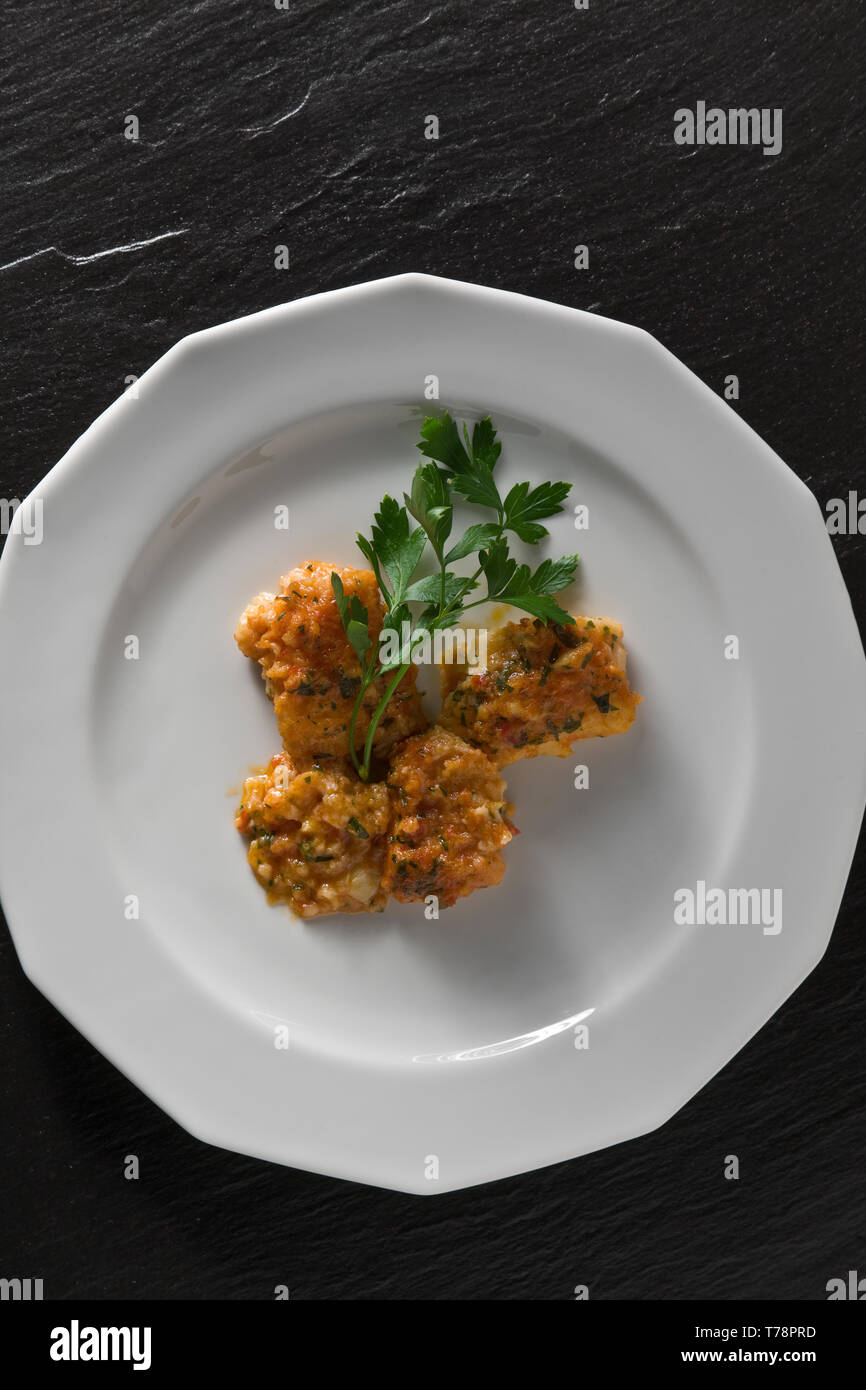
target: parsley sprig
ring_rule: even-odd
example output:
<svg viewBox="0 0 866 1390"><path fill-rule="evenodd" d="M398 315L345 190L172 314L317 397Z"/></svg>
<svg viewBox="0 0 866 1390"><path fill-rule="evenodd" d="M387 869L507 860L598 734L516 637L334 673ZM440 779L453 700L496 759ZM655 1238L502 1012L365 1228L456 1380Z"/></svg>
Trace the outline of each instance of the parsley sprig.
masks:
<svg viewBox="0 0 866 1390"><path fill-rule="evenodd" d="M533 488L528 482L517 483L502 497L494 473L502 449L489 416L476 423L471 433L464 422L462 433L447 411L442 416L425 418L418 447L426 461L417 467L403 505L387 494L375 515L370 538L358 534L357 544L375 574L386 612L377 644L370 635L368 611L355 594L347 598L339 575L332 573L331 583L345 633L361 664L361 680L349 727L350 755L362 781L369 779L374 734L424 635L451 626L468 610L492 601L505 602L549 623L566 624L575 621L553 598L572 582L580 558L575 554L543 562L534 570L510 555L508 533L533 546L550 533L540 522L560 512L572 484L547 482ZM361 754L355 747L355 727L367 690L374 681L394 672L372 714ZM493 519L471 524L451 546L455 496L493 513ZM413 578L427 547L436 559L437 573ZM473 554L478 562L472 575L456 574L449 567ZM480 587L484 577L484 594L470 598Z"/></svg>
<svg viewBox="0 0 866 1390"><path fill-rule="evenodd" d="M468 501L491 509L497 514L499 533L511 531L526 543L535 544L548 535L548 530L540 524L542 520L562 511L561 503L570 491L571 484L546 482L533 489L529 482L515 483L503 500L494 477L494 470L502 449L489 417L477 422L471 436L464 422L462 442L455 420L446 411L443 416L426 419L422 428L422 438L417 447L427 457L443 464L452 487Z"/></svg>

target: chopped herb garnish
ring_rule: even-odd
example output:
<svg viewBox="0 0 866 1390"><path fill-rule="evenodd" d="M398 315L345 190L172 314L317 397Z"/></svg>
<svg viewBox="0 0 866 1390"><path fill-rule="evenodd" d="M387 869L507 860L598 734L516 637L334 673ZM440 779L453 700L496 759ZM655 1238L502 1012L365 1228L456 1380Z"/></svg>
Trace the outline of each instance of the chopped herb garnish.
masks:
<svg viewBox="0 0 866 1390"><path fill-rule="evenodd" d="M611 704L611 697L610 693L606 693L599 696L592 696L600 712L605 713L617 710L617 707Z"/></svg>
<svg viewBox="0 0 866 1390"><path fill-rule="evenodd" d="M329 862L335 857L331 854L317 855L313 853L313 842L310 840L304 840L299 842L299 848L302 856L306 862L316 863L319 862Z"/></svg>

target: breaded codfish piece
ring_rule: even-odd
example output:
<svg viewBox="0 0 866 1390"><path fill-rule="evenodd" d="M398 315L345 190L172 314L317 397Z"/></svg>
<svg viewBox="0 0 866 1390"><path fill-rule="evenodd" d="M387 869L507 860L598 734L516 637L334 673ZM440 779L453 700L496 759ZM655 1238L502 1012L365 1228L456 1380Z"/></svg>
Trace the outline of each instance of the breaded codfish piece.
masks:
<svg viewBox="0 0 866 1390"><path fill-rule="evenodd" d="M266 592L257 596L243 612L234 636L242 653L259 664L274 706L280 735L285 749L293 759L322 756L349 757L349 724L361 678L361 666L345 634L331 586L332 571L340 576L347 599L355 594L368 610L370 635L377 640L385 612L376 578L372 572L313 561L284 575L277 594ZM416 686L417 669L412 665L395 693L374 735L374 753L382 757L395 743L428 725ZM355 746L361 748L373 713L383 696L393 673L374 680L367 692L355 726Z"/></svg>
<svg viewBox="0 0 866 1390"><path fill-rule="evenodd" d="M388 830L392 812L388 788L382 783L362 783L350 764L330 760L298 768L284 752L273 757L267 768L245 780L235 825L249 840L247 860L272 902L287 902L295 913L305 918L334 913L374 912L383 910L388 897L381 887Z"/></svg>
<svg viewBox="0 0 866 1390"><path fill-rule="evenodd" d="M442 667L443 707L440 723L489 755L500 766L542 754L566 757L576 740L624 733L630 728L641 697L631 690L626 676L626 650L622 641L622 626L610 619L577 617L573 625L556 625L530 618L506 625L489 636L486 670L474 673L461 666Z"/></svg>
<svg viewBox="0 0 866 1390"><path fill-rule="evenodd" d="M477 889L498 884L506 870L501 851L516 832L508 818L511 808L505 800L506 784L488 757L448 730L435 726L398 744L391 752L388 782L393 803L382 887L403 903L436 895L440 906L448 906Z"/></svg>

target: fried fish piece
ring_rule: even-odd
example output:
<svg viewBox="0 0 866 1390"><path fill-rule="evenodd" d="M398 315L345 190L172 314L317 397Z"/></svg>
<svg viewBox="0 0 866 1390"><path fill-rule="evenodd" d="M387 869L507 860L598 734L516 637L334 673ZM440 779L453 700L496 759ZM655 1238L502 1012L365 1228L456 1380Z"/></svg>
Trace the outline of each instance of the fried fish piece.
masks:
<svg viewBox="0 0 866 1390"><path fill-rule="evenodd" d="M505 783L488 757L452 732L437 726L410 737L391 750L388 778L392 809L382 887L402 903L436 895L440 906L449 906L478 889L498 884L506 870L501 851L517 831L508 818L512 809L507 803Z"/></svg>
<svg viewBox="0 0 866 1390"><path fill-rule="evenodd" d="M443 709L439 722L490 756L500 768L519 759L541 755L567 756L575 740L624 733L630 728L641 697L631 690L625 673L626 657L621 625L611 619L576 617L573 625L557 625L529 617L504 626L489 637L486 670L471 672L460 666L442 667Z"/></svg>
<svg viewBox="0 0 866 1390"><path fill-rule="evenodd" d="M370 635L376 642L385 612L376 578L373 572L315 562L298 567L282 577L277 595L265 592L257 596L243 612L234 636L242 653L260 665L268 694L273 701L280 735L286 752L295 759L326 755L344 759L349 756L349 723L361 680L361 665L346 636L331 586L331 572L339 574L347 598L356 595L368 611ZM373 752L381 758L398 741L428 726L416 685L417 669L413 664L396 690L374 735ZM356 747L362 746L372 716L393 675L385 675L370 684L357 718L355 732Z"/></svg>
<svg viewBox="0 0 866 1390"><path fill-rule="evenodd" d="M306 918L327 914L382 911L388 898L381 881L392 809L388 789L384 783L363 783L350 764L329 760L299 768L285 752L273 756L267 768L245 780L235 823L249 841L247 860L272 902L287 902L295 913Z"/></svg>

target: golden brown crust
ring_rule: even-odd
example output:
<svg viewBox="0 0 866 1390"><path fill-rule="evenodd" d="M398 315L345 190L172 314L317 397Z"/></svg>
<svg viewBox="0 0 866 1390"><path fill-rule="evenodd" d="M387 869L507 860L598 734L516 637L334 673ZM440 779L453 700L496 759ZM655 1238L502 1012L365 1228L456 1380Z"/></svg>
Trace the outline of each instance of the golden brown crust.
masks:
<svg viewBox="0 0 866 1390"><path fill-rule="evenodd" d="M625 671L626 658L621 625L609 619L577 617L574 624L559 626L529 618L507 624L490 636L486 670L470 673L465 668L443 667L443 710L439 722L491 756L499 766L542 754L567 757L575 740L622 733L630 728L640 696L630 690Z"/></svg>
<svg viewBox="0 0 866 1390"><path fill-rule="evenodd" d="M248 862L273 903L285 900L300 917L312 917L326 913L380 912L388 899L381 883L391 806L388 790L383 783L362 783L350 765L328 760L298 768L284 752L272 758L267 768L246 779L236 817L237 828L249 839Z"/></svg>
<svg viewBox="0 0 866 1390"><path fill-rule="evenodd" d="M440 906L452 905L458 898L501 881L505 867L501 852L516 831L507 818L511 809L505 801L506 785L489 758L453 733L436 726L397 745L392 751L388 779L393 806L382 887L404 903L435 894Z"/></svg>
<svg viewBox="0 0 866 1390"><path fill-rule="evenodd" d="M260 665L274 707L283 748L296 760L324 754L342 759L349 756L349 723L362 676L360 664L345 635L331 585L332 571L340 575L347 598L356 595L368 610L370 634L376 642L385 612L373 572L313 562L291 571L281 579L278 594L260 593L243 612L234 636L242 653ZM396 691L374 735L374 755L383 757L396 742L426 727L428 721L423 712L416 684L417 669L412 665ZM363 744L372 714L384 694L391 676L382 676L368 687L355 727L356 748Z"/></svg>

